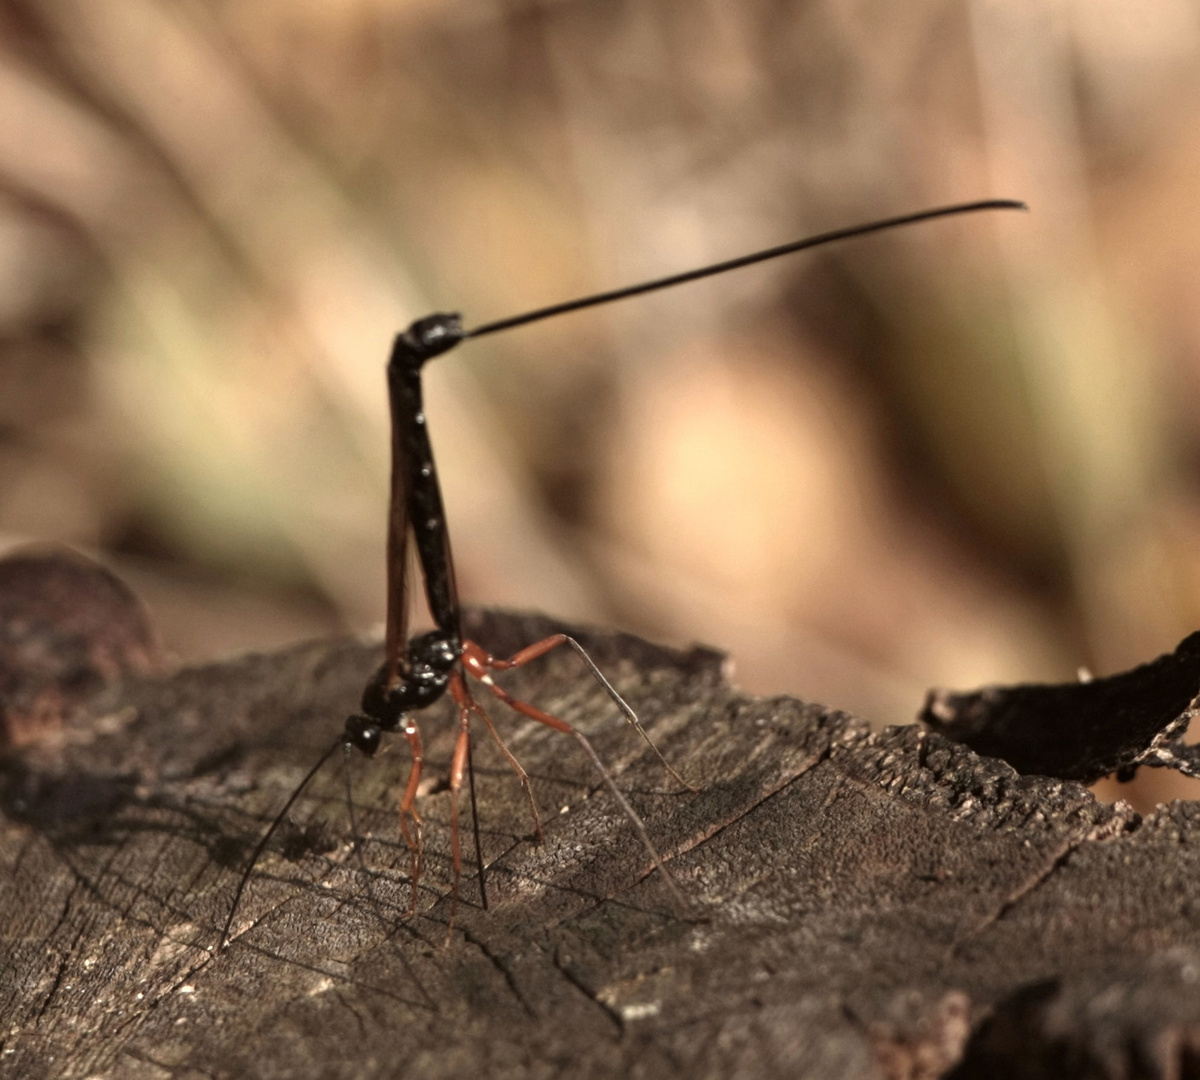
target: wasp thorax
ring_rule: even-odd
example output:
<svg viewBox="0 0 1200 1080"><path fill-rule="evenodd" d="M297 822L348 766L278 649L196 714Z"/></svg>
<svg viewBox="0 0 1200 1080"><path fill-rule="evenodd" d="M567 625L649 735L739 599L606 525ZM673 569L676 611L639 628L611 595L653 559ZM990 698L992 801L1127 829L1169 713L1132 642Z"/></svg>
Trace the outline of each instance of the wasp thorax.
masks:
<svg viewBox="0 0 1200 1080"><path fill-rule="evenodd" d="M450 674L463 650L456 638L449 637L440 631L433 631L415 638L410 644L405 669L398 675L386 664L380 667L365 688L361 702L362 712L372 719L382 731L397 731L405 714L431 705L445 693Z"/></svg>

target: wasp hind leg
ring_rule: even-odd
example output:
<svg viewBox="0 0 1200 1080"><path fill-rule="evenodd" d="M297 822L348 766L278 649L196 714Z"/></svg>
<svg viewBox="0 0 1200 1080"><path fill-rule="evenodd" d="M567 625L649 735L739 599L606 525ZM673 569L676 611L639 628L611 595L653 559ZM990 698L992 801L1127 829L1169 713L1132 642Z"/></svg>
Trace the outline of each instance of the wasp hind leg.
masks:
<svg viewBox="0 0 1200 1080"><path fill-rule="evenodd" d="M462 658L465 670L483 684L494 695L519 714L572 737L579 743L633 828L656 869L661 873L681 911L686 911L690 905L666 868L663 860L650 838L643 821L618 787L587 738L571 724L511 695L495 683L490 671L507 670L522 666L564 644L571 646L585 661L626 717L651 747L669 773L690 790L697 790L685 782L664 760L633 712L574 639L564 634L557 634L530 645L507 660L494 658L475 642L466 641ZM516 766L532 802L533 798L524 770ZM516 760L505 750L514 764Z"/></svg>

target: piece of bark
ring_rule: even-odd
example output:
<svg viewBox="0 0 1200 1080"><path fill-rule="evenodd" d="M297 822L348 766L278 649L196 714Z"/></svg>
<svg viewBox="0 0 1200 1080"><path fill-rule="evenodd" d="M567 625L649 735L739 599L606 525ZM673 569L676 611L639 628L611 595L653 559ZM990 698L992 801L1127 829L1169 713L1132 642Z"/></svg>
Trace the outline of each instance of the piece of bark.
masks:
<svg viewBox="0 0 1200 1080"><path fill-rule="evenodd" d="M1087 785L1113 773L1128 780L1139 765L1173 768L1190 776L1200 777L1200 748L1183 742L1189 723L1200 707L1200 632L1185 638L1174 652L1116 676L1057 685L994 686L967 693L932 690L919 717L926 726L984 755L1003 759L1020 772L1076 780Z"/></svg>
<svg viewBox="0 0 1200 1080"><path fill-rule="evenodd" d="M483 738L475 746L480 812L492 910L478 909L476 881L468 877L449 940L448 794L438 789L420 796L428 852L417 917L409 921L408 853L398 835L396 805L408 764L402 741L373 761L350 759L366 875L351 854L339 759L309 789L250 881L227 950L215 949L242 865L264 826L337 732L381 655L378 645L324 643L183 671L169 679L131 683L103 705L120 723L77 723L59 747L33 746L2 764L0 856L0 1074L23 1077L745 1077L870 1078L977 1077L1066 1061L1056 1076L1193 1076L1200 1018L1200 812L1178 803L1143 821L1123 805L1103 806L1081 785L1028 776L915 726L873 733L854 716L787 698L753 699L722 681L720 656L706 650L676 653L621 635L590 634L583 641L642 717L664 754L700 791L679 791L569 654L506 675L511 691L584 728L638 810L694 910L679 913L631 829L570 739L526 722L500 724L532 778L546 821L546 844L532 844L529 811L514 775ZM469 633L503 655L556 628L537 617L472 615ZM456 725L448 704L423 714L429 777L445 775Z"/></svg>

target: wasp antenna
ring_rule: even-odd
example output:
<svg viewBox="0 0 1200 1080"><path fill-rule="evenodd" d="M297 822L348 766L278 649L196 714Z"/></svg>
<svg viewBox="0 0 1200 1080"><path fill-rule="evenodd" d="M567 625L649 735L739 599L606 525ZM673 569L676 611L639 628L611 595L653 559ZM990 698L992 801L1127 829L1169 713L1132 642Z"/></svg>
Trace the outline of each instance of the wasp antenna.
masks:
<svg viewBox="0 0 1200 1080"><path fill-rule="evenodd" d="M614 290L564 302L479 326L464 333L462 338L476 338L567 313L613 302L720 274L810 248L938 218L992 210L1029 210L1023 201L1008 199L992 199L979 201L949 205L826 232L700 268Z"/></svg>
<svg viewBox="0 0 1200 1080"><path fill-rule="evenodd" d="M290 796L254 849L248 864L239 881L226 922L221 933L219 949L224 950L230 942L229 935L243 893L253 870L272 837L302 792L340 746L344 745L344 739L339 736L338 740L326 751L306 775Z"/></svg>

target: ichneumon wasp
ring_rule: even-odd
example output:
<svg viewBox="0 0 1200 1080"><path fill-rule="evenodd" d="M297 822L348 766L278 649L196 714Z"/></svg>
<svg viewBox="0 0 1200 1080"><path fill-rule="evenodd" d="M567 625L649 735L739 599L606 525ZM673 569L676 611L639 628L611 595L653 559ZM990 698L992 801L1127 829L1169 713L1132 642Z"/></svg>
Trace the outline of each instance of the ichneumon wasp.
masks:
<svg viewBox="0 0 1200 1080"><path fill-rule="evenodd" d="M239 881L220 939L225 947L244 890L261 855L301 793L338 749L374 756L386 732L404 734L412 761L400 804L400 830L410 855L411 895L409 916L415 915L423 855L421 820L415 804L423 767L423 741L414 715L449 693L458 709L459 729L450 766L452 884L451 926L460 886L462 866L458 801L468 766L471 718L478 718L515 772L528 798L539 842L543 827L528 776L504 742L485 709L470 692L468 675L518 714L577 739L683 909L687 906L637 813L626 799L584 735L570 724L510 694L495 683L491 673L520 667L563 645L573 649L676 782L691 788L658 751L632 710L575 639L560 633L531 644L507 659L496 658L462 634L451 547L422 397L422 366L465 341L556 316L697 280L813 247L937 218L989 210L1028 209L1019 200L995 199L940 207L828 232L672 276L549 306L467 330L458 314L437 314L418 320L396 337L387 369L392 431L392 465L387 540L387 609L384 661L363 692L360 712L348 718L341 733L300 782L255 847ZM408 544L414 543L423 578L426 601L436 628L408 640Z"/></svg>

